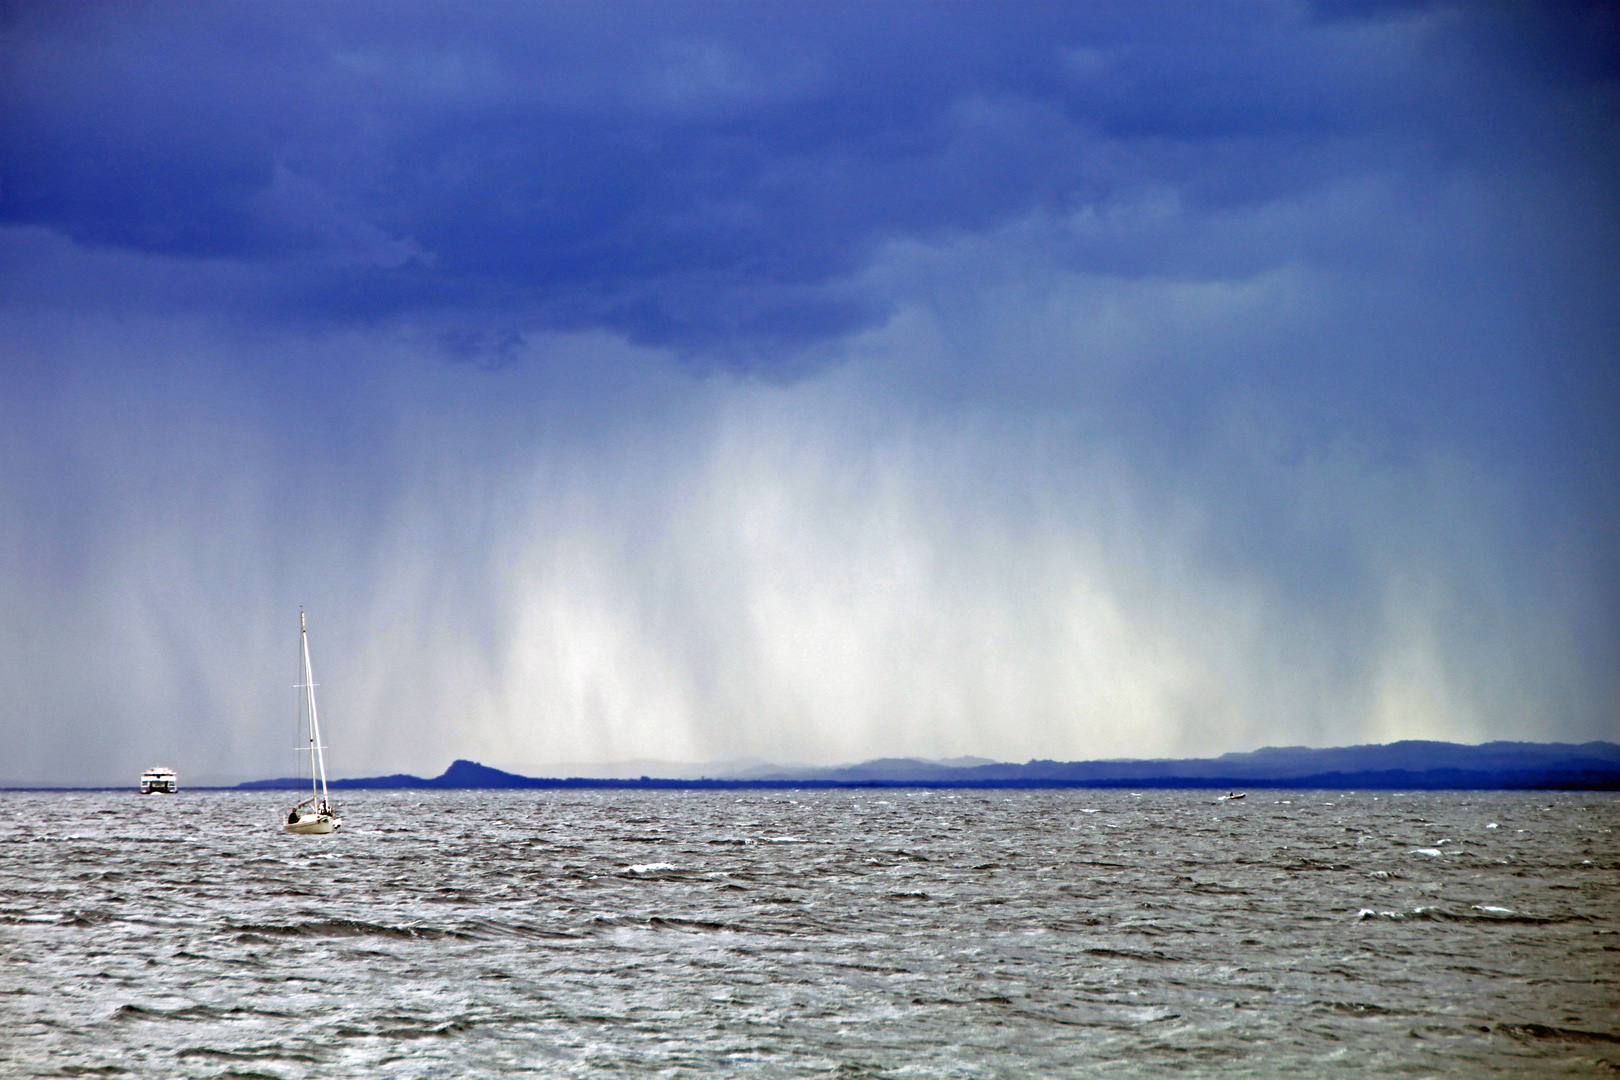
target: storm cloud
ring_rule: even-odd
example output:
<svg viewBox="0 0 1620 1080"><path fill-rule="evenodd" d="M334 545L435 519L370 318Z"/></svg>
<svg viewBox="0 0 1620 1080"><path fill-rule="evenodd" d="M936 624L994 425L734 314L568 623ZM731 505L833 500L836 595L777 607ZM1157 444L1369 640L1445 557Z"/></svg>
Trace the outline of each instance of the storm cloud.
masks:
<svg viewBox="0 0 1620 1080"><path fill-rule="evenodd" d="M13 5L2 25L0 575L14 778L107 779L184 750L194 770L244 776L281 755L290 609L308 605L342 770L436 771L450 755L504 762L758 756L823 763L887 754L1071 757L1214 753L1272 742L1620 737L1616 336L1617 19L1582 5L459 5Z"/></svg>

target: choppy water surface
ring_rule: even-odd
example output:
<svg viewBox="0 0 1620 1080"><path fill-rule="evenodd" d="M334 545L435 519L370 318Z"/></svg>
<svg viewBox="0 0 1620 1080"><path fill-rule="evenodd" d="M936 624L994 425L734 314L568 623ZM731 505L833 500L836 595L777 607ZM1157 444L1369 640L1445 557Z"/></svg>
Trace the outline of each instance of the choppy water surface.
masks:
<svg viewBox="0 0 1620 1080"><path fill-rule="evenodd" d="M0 794L0 1068L17 1075L356 1077L555 1075L961 1076L1594 1075L1620 1067L1620 800L1605 795L1255 792L1242 802L1214 802L1215 792L855 792L368 793L343 798L346 828L331 837L281 835L278 794Z"/></svg>

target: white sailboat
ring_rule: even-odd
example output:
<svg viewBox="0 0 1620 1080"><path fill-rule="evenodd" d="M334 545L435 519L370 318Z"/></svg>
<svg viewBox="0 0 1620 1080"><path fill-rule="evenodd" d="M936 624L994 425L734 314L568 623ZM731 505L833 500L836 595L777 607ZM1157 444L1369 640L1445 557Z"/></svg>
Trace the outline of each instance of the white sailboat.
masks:
<svg viewBox="0 0 1620 1080"><path fill-rule="evenodd" d="M300 610L301 649L300 728L307 733L308 745L299 749L310 754L311 796L297 804L290 812L283 826L285 832L299 834L328 834L340 827L342 823L328 796L323 744L321 740L315 694L315 686L310 659L304 613Z"/></svg>

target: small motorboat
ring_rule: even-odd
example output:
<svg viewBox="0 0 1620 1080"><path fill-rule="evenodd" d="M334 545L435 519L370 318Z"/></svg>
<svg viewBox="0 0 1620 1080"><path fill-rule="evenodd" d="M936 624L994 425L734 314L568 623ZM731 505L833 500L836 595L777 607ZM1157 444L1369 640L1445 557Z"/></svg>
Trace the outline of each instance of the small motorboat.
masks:
<svg viewBox="0 0 1620 1080"><path fill-rule="evenodd" d="M1246 792L1235 792L1229 791L1228 793L1219 797L1217 801L1233 801L1240 800L1246 797Z"/></svg>

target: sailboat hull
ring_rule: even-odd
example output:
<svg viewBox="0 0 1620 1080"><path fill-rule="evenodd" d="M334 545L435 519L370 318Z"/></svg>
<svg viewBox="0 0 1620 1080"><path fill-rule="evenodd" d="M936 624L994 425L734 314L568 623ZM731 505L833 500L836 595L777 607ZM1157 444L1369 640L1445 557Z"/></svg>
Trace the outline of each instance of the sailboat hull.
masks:
<svg viewBox="0 0 1620 1080"><path fill-rule="evenodd" d="M288 822L283 825L283 830L288 833L309 835L316 834L327 834L331 833L341 826L341 820L326 814L300 815L298 822Z"/></svg>

